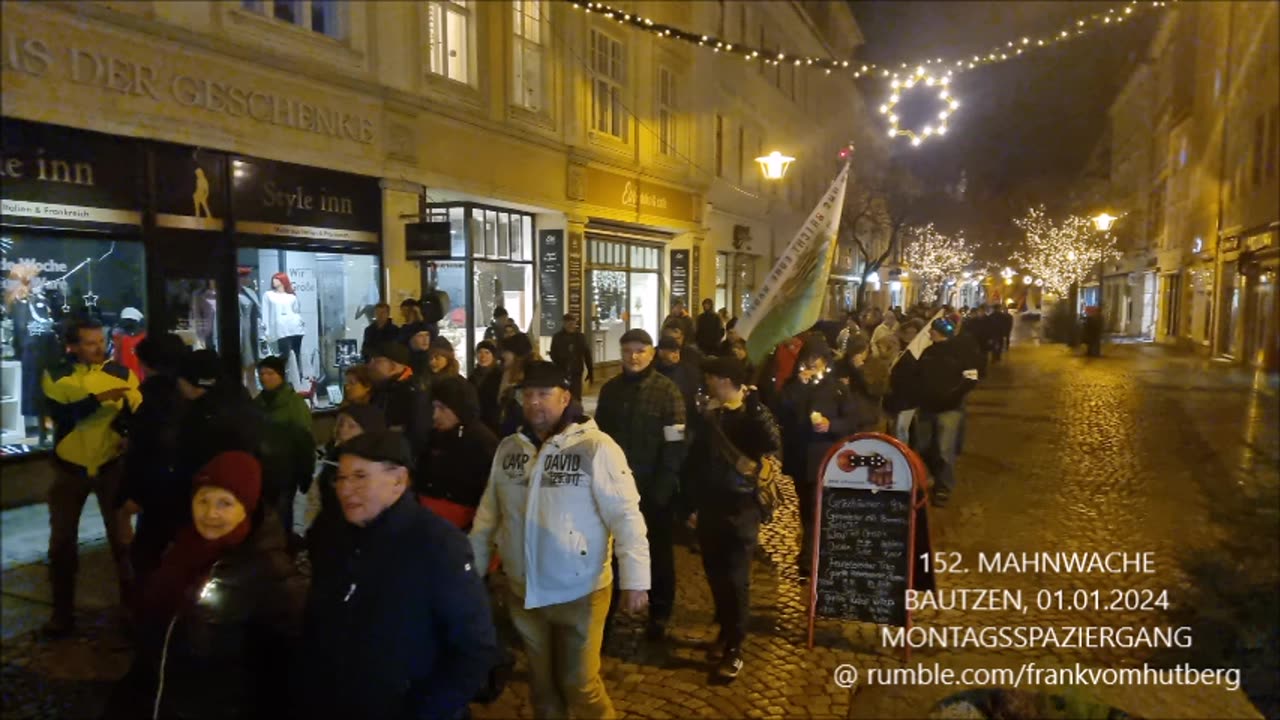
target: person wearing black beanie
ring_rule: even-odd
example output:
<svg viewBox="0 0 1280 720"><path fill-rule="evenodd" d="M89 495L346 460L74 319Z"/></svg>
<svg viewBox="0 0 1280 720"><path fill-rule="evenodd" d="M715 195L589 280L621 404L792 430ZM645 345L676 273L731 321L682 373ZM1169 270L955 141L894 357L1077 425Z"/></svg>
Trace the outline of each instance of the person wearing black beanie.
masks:
<svg viewBox="0 0 1280 720"><path fill-rule="evenodd" d="M427 450L418 460L418 467L414 475L414 486L423 505L464 531L468 530L487 484L499 438L481 421L478 396L472 385L459 376L446 376L433 384L433 428L429 437Z"/></svg>

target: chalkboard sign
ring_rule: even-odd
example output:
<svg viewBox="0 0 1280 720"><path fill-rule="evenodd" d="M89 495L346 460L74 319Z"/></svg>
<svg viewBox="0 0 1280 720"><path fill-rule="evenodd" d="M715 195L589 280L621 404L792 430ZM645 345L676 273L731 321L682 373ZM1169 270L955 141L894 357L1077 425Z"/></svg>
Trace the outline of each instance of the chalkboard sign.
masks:
<svg viewBox="0 0 1280 720"><path fill-rule="evenodd" d="M927 474L920 457L891 436L865 432L839 441L829 452L820 467L811 591L809 646L813 644L813 619L821 617L909 627L910 619L905 603L906 589L932 590L934 580L914 558L931 550L922 487Z"/></svg>
<svg viewBox="0 0 1280 720"><path fill-rule="evenodd" d="M538 233L538 243L537 254L539 265L539 304L540 310L539 333L544 336L550 336L559 330L563 320L564 310L564 230L543 230Z"/></svg>
<svg viewBox="0 0 1280 720"><path fill-rule="evenodd" d="M688 250L672 250L670 254L671 274L671 283L670 287L672 304L678 300L684 302L687 307L690 303L689 290L689 275L690 269L689 262L690 254Z"/></svg>

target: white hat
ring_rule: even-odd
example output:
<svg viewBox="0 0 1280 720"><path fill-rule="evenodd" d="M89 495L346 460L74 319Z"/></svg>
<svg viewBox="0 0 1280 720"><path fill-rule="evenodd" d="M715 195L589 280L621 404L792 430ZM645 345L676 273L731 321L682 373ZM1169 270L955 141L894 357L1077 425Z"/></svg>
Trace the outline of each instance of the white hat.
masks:
<svg viewBox="0 0 1280 720"><path fill-rule="evenodd" d="M133 307L126 307L120 312L120 320L131 320L139 322L142 322L144 317L141 311Z"/></svg>

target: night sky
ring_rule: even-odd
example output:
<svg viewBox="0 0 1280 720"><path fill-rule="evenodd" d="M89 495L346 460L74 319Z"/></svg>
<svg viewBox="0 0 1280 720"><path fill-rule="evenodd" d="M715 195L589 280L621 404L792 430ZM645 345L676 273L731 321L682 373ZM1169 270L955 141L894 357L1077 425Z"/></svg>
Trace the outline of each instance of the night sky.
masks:
<svg viewBox="0 0 1280 720"><path fill-rule="evenodd" d="M1053 46L1031 50L1016 59L959 74L952 87L962 106L951 119L947 136L913 149L903 138L895 141L898 153L911 156L910 165L920 178L932 185L952 183L965 168L970 187L994 195L1021 194L1077 176L1105 128L1108 108L1133 62L1143 56L1159 10L1141 13L1137 19ZM852 2L853 9L867 42L858 53L859 59L897 64L932 57L956 59L990 52L993 47L1032 34L1051 34L1096 11L1124 7L1121 3L1077 2ZM888 94L888 82L878 79L862 81L869 105L877 109ZM936 113L938 108L917 97L907 111Z"/></svg>

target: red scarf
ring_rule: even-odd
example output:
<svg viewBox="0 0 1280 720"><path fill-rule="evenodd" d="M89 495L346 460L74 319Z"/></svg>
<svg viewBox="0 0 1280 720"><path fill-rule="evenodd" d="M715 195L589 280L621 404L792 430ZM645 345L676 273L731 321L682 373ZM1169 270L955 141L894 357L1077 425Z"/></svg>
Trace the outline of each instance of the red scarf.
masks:
<svg viewBox="0 0 1280 720"><path fill-rule="evenodd" d="M206 540L191 524L179 531L172 546L167 550L160 564L142 592L140 610L142 617L166 621L194 600L195 595L208 572L224 552L243 543L249 537L252 527L251 519L247 517L229 533L215 540Z"/></svg>

